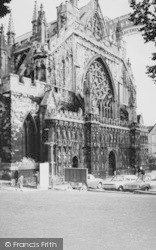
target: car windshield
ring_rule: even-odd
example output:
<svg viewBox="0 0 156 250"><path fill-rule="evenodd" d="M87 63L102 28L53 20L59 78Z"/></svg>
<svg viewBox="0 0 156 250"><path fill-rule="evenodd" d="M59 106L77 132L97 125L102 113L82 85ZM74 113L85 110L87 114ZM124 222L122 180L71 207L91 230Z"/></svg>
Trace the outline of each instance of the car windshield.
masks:
<svg viewBox="0 0 156 250"><path fill-rule="evenodd" d="M88 179L90 180L94 180L96 178L92 175L88 175Z"/></svg>

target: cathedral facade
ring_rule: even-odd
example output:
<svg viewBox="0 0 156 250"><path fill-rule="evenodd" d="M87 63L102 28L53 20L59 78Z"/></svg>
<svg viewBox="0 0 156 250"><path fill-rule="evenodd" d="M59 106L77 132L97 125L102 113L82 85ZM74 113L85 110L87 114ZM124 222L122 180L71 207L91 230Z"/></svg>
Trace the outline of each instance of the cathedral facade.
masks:
<svg viewBox="0 0 156 250"><path fill-rule="evenodd" d="M122 38L122 29L119 21L110 33L108 22L103 16L97 0L92 0L82 8L78 8L78 0L69 0L57 7L57 20L48 24L42 4L38 12L36 2L35 4L32 22L32 31L25 34L15 39L12 17L10 16L9 26L6 39L2 25L0 31L0 150L1 168L13 170L24 157L33 159L37 163L49 161L53 175L63 176L65 167L88 168L88 172L104 176L112 175L116 171L123 173L133 173L138 166L147 166L148 152L148 133L142 123L142 119L136 113L136 90L130 64L126 57L126 51L125 44Z"/></svg>

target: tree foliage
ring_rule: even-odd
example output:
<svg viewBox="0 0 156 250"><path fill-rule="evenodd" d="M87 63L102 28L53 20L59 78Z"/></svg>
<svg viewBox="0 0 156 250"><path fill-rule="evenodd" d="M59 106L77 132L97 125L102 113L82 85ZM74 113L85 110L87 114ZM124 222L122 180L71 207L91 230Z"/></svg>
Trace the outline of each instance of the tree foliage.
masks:
<svg viewBox="0 0 156 250"><path fill-rule="evenodd" d="M137 25L141 25L140 31L142 32L142 35L144 39L145 43L150 42L155 42L156 40L156 0L144 0L136 2L136 0L130 0L130 7L132 7L133 11L130 16L130 21L132 21L137 27ZM152 65L154 66L147 66L147 73L156 83L156 65ZM156 53L153 53L152 56L152 60L155 61L156 59Z"/></svg>
<svg viewBox="0 0 156 250"><path fill-rule="evenodd" d="M0 0L0 17L4 17L6 14L10 13L10 10L8 4L12 1L10 0Z"/></svg>

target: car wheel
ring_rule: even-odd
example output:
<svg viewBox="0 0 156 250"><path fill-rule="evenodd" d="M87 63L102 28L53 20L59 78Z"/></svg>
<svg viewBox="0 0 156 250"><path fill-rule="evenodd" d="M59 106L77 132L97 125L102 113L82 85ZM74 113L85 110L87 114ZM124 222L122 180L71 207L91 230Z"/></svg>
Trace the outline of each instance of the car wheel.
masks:
<svg viewBox="0 0 156 250"><path fill-rule="evenodd" d="M102 183L100 183L102 182L98 183L97 188L100 189L102 188Z"/></svg>
<svg viewBox="0 0 156 250"><path fill-rule="evenodd" d="M123 186L119 186L118 191L123 191L123 189L124 191Z"/></svg>

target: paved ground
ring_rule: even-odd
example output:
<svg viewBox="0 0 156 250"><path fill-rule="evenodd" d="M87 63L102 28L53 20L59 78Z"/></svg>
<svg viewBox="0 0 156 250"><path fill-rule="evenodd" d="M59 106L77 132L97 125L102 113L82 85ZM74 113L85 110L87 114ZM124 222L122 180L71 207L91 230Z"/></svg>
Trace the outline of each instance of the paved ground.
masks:
<svg viewBox="0 0 156 250"><path fill-rule="evenodd" d="M122 193L88 192L70 191L72 192L54 191L50 190L46 191L40 191L34 190L30 192L26 191L0 191L0 238L7 237L21 237L31 237L39 238L43 237L50 238L64 238L64 250L124 250L128 249L139 250L156 250L156 196L143 195Z"/></svg>

